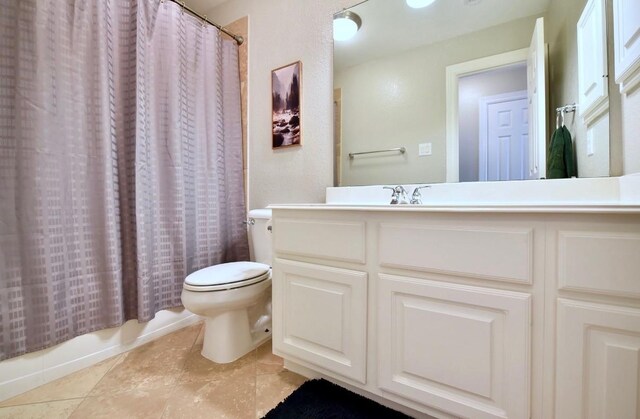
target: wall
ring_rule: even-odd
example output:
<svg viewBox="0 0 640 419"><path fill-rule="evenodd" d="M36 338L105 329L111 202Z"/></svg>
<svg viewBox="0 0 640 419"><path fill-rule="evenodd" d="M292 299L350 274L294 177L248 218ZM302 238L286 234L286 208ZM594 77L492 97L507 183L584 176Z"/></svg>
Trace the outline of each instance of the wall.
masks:
<svg viewBox="0 0 640 419"><path fill-rule="evenodd" d="M461 115L459 127L460 182L477 181L479 176L479 123L480 119L479 110L479 102L482 97L491 96L510 92L527 90L527 79L526 64L523 64L485 72L460 78L458 83L459 93L459 115Z"/></svg>
<svg viewBox="0 0 640 419"><path fill-rule="evenodd" d="M334 87L342 88L343 154L343 185L444 182L446 177L445 96L445 68L450 65L529 46L535 22L535 17L528 17L480 31L352 67L335 75ZM403 155L365 157L349 160L347 156L349 152L354 152L398 147L405 146L408 152ZM433 155L418 157L418 143L431 142Z"/></svg>
<svg viewBox="0 0 640 419"><path fill-rule="evenodd" d="M245 16L249 17L249 44L248 165L249 169L248 208L260 208L272 203L324 202L325 187L333 185L333 164L332 49L332 15L343 8L355 5L359 0L304 1L296 0L232 0L204 13L217 22L225 24ZM280 150L272 150L271 125L271 70L298 60L302 60L302 147L293 147Z"/></svg>

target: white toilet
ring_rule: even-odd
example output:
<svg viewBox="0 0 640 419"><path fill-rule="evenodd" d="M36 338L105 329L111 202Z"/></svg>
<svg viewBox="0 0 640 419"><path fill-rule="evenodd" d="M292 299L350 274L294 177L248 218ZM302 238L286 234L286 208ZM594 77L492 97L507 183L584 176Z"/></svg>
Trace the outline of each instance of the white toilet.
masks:
<svg viewBox="0 0 640 419"><path fill-rule="evenodd" d="M271 230L271 210L267 209L249 211L249 239L252 249L253 262L238 262L226 263L205 268L192 273L185 278L181 297L184 307L190 311L205 318L205 328L202 355L217 363L229 363L241 357L268 339L271 334L271 270L270 266L272 257Z"/></svg>

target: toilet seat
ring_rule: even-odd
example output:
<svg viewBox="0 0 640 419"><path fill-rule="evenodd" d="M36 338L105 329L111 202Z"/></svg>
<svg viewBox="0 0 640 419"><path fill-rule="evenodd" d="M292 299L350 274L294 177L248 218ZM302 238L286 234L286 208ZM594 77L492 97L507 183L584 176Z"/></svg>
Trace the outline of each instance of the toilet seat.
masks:
<svg viewBox="0 0 640 419"><path fill-rule="evenodd" d="M232 262L230 263L225 263L201 269L187 276L184 282L183 289L191 291L200 292L220 291L234 289L256 284L270 278L270 267L265 264L253 262Z"/></svg>

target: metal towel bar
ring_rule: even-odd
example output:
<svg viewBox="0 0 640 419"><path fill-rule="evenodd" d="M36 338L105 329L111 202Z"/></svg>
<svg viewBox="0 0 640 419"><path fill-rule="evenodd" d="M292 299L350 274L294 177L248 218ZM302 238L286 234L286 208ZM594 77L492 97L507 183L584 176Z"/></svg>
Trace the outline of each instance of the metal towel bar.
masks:
<svg viewBox="0 0 640 419"><path fill-rule="evenodd" d="M400 148L395 148L389 149L370 151L353 153L349 153L349 158L352 159L356 156L361 155L389 152L399 152L403 155L406 151L406 147L398 147Z"/></svg>

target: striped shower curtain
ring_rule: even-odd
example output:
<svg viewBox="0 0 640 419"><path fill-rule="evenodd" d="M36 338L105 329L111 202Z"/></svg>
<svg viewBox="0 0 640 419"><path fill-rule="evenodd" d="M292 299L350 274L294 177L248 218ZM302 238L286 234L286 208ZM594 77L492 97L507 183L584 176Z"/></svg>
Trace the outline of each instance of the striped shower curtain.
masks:
<svg viewBox="0 0 640 419"><path fill-rule="evenodd" d="M181 305L180 294L184 276L200 267L248 258L242 171L239 77L237 47L231 40L223 40L216 29L183 12L175 3L156 0L60 0L0 0L0 360L41 349L85 333L118 325L130 319L150 320L157 311Z"/></svg>

